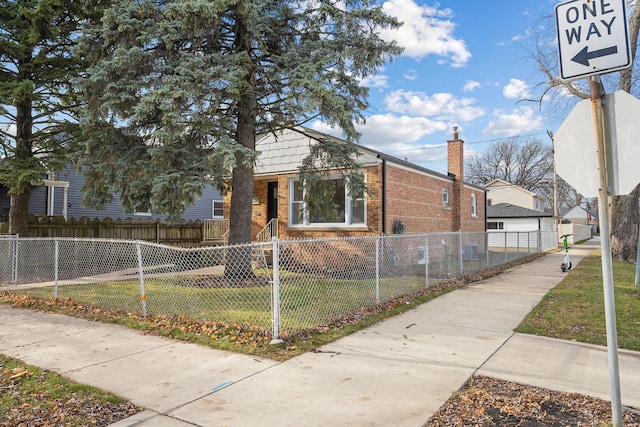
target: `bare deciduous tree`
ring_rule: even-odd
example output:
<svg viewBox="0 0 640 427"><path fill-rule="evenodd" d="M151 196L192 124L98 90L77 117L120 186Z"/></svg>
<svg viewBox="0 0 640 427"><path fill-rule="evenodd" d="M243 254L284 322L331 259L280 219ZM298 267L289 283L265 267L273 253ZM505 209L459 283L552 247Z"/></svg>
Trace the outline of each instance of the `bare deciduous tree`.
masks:
<svg viewBox="0 0 640 427"><path fill-rule="evenodd" d="M580 80L569 82L564 82L559 79L557 58L556 43L551 42L555 36L555 25L540 25L536 28L546 28L549 33L538 33L531 57L544 77L538 86L539 92L537 98L528 100L542 104L542 99L551 99L550 108L565 107L577 98L585 99L589 98L588 80ZM626 260L634 260L636 256L636 250L638 239L638 224L640 220L638 201L640 194L640 186L637 186L629 195L611 197L609 202L611 207L611 245L612 255L619 259ZM603 85L611 91L622 90L632 94L637 94L640 89L639 79L640 67L634 66L616 73L612 73L602 76ZM636 5L636 0L627 0L627 6L629 21L629 39L632 61L635 57L640 26L640 10ZM553 17L544 17L546 21ZM600 221L607 220L600 217Z"/></svg>
<svg viewBox="0 0 640 427"><path fill-rule="evenodd" d="M511 137L499 142L493 143L483 155L470 158L466 163L465 169L466 173L465 179L475 184L484 185L496 179L500 179L535 193L540 197L546 210L553 211L553 156L552 147L545 144L539 140L525 137ZM584 197L563 180L558 177L556 181L557 189L557 205L559 210L565 207L569 208L580 205Z"/></svg>

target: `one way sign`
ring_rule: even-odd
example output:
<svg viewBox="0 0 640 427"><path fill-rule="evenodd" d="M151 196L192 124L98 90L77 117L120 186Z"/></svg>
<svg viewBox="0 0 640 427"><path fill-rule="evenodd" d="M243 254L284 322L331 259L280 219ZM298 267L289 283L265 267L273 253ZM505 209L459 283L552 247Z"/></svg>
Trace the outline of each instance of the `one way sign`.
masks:
<svg viewBox="0 0 640 427"><path fill-rule="evenodd" d="M560 65L560 78L565 81L573 80L596 74L603 74L622 69L631 65L631 57L627 22L625 6L625 0L571 0L555 6Z"/></svg>

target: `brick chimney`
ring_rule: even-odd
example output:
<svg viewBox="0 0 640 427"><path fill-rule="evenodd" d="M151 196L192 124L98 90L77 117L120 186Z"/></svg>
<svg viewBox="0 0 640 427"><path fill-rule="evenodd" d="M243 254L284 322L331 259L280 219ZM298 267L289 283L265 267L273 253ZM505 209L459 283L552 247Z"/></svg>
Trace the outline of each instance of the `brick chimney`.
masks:
<svg viewBox="0 0 640 427"><path fill-rule="evenodd" d="M463 145L464 141L460 140L458 134L458 126L453 126L453 136L452 140L447 141L448 153L448 173L455 175L456 180L463 181L464 173L463 153L464 155Z"/></svg>
<svg viewBox="0 0 640 427"><path fill-rule="evenodd" d="M447 141L448 155L448 174L454 179L451 198L452 220L452 230L457 231L461 229L461 197L464 178L464 151L463 147L464 141L459 139L458 130L458 126L453 126L453 136L451 140Z"/></svg>

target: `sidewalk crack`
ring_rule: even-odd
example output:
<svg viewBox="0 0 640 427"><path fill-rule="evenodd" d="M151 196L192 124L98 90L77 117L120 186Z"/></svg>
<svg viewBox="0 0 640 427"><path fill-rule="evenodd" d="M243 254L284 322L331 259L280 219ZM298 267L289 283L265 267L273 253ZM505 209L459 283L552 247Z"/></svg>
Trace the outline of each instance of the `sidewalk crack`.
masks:
<svg viewBox="0 0 640 427"><path fill-rule="evenodd" d="M476 368L473 372L471 376L475 376L478 371L483 368L488 361L498 352L514 337L516 333L512 331L509 337L497 348L483 361L481 365Z"/></svg>

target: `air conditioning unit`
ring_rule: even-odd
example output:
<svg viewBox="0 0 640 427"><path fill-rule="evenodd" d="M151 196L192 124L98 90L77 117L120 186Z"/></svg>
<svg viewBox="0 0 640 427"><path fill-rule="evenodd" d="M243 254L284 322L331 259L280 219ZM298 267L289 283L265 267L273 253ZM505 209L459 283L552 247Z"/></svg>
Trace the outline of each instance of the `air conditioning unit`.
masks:
<svg viewBox="0 0 640 427"><path fill-rule="evenodd" d="M476 244L463 244L462 247L462 257L463 261L478 261L478 245Z"/></svg>

